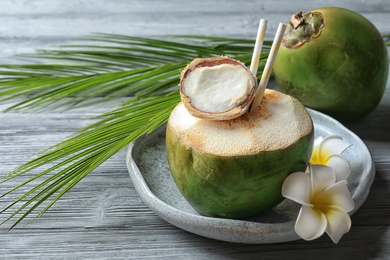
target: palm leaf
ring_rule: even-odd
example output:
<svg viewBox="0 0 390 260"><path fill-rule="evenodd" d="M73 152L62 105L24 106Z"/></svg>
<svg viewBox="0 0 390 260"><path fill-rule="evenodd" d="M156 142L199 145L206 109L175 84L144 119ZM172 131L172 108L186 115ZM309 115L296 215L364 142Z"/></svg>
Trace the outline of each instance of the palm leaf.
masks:
<svg viewBox="0 0 390 260"><path fill-rule="evenodd" d="M12 65L0 65L0 101L12 100L23 97L23 99L6 109L6 111L39 111L43 109L67 109L77 106L84 106L99 102L108 102L124 98L123 102L113 110L95 117L97 121L80 130L68 139L43 151L39 156L21 165L5 176L2 183L17 178L21 179L19 184L0 195L0 198L6 198L29 184L38 181L37 185L26 191L1 210L1 214L8 214L3 223L14 220L11 229L32 214L36 217L41 215L45 212L68 191L97 167L141 136L151 132L166 121L172 109L181 100L177 88L181 69L194 58L221 55L226 55L248 64L250 62L254 41L245 39L236 39L202 36L175 36L162 38L145 38L108 34L96 34L82 39L80 44L61 46L56 49L39 51L35 53L23 56L39 62L30 64ZM262 62L259 67L260 75L271 43L266 41L262 57ZM43 168L39 173L27 178L22 178L25 174Z"/></svg>
<svg viewBox="0 0 390 260"><path fill-rule="evenodd" d="M7 178L14 178L27 172L63 158L66 158L48 169L30 178L2 195L3 196L13 192L27 184L52 172L57 171L57 172L23 195L6 207L0 213L4 212L12 207L17 203L31 196L31 198L11 214L6 220L8 220L26 208L31 207L14 223L13 227L48 198L52 195L57 194L41 211L42 214L61 197L61 196L102 163L124 148L131 142L144 134L152 131L167 120L170 112L179 100L179 96L176 91L171 93L136 100L131 104L122 107L112 112L102 116L104 120L83 130L77 135L51 148L48 152L37 158L30 161L13 171ZM154 115L151 117L144 115Z"/></svg>

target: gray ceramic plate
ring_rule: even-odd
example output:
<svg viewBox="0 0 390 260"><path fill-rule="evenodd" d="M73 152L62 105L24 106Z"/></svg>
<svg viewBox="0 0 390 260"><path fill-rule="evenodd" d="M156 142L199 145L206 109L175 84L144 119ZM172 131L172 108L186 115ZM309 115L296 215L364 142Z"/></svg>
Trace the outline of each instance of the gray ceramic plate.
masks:
<svg viewBox="0 0 390 260"><path fill-rule="evenodd" d="M288 200L284 201L269 211L250 219L238 220L205 217L198 214L186 201L181 195L173 180L167 163L165 149L165 125L148 135L140 138L129 146L127 157L127 164L131 179L140 197L155 213L168 222L182 229L199 235L214 239L233 242L258 244L286 242L299 239L294 230L294 225L300 206ZM332 134L340 135L344 140L354 144L343 153L352 165L352 173L348 179L348 185L356 205L352 214L363 204L369 192L375 173L374 165L369 151L365 144L354 134L334 119L316 111L309 110L314 122L316 137Z"/></svg>

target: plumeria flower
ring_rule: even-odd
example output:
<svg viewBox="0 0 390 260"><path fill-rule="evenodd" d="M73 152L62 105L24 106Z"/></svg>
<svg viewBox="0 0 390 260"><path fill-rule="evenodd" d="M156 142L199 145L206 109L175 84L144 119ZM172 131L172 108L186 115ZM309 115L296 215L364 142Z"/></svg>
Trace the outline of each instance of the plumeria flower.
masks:
<svg viewBox="0 0 390 260"><path fill-rule="evenodd" d="M326 165L332 168L336 175L336 181L345 180L347 179L351 172L351 168L349 163L346 158L341 155L344 150L352 145L342 140L341 136L334 135L330 135L324 138L320 137L316 138L314 142L313 152L310 160L310 164Z"/></svg>
<svg viewBox="0 0 390 260"><path fill-rule="evenodd" d="M326 232L330 237L334 243L338 243L342 236L351 229L351 221L350 217L347 213L354 209L354 202L348 189L346 180L336 181L336 175L332 168L322 165L311 165L308 172L297 172L293 173L286 178L282 187L282 195L287 198L302 205L295 224L295 232L302 238L306 240L312 240L321 236Z"/></svg>

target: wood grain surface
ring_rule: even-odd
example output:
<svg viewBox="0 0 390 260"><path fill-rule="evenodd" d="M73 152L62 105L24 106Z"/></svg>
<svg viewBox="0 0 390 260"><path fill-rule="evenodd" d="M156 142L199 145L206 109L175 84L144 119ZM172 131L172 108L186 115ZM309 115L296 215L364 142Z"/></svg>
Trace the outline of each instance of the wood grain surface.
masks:
<svg viewBox="0 0 390 260"><path fill-rule="evenodd" d="M150 210L139 198L128 175L125 162L126 150L117 154L83 180L48 211L44 216L29 223L24 223L8 233L6 225L0 226L0 259L203 259L390 259L390 79L384 98L374 112L364 119L345 125L360 136L370 149L375 162L376 176L367 201L352 218L352 228L336 246L326 235L314 241L308 242L301 240L283 244L251 245L222 242L201 237L179 229L165 222ZM340 6L359 12L372 21L382 33L390 33L390 4L388 0L354 1L326 0L316 1L293 1L251 0L247 1L221 0L214 1L144 0L21 0L17 1L0 1L0 63L10 63L25 62L13 55L75 42L75 38L95 32L116 33L140 36L190 34L255 38L259 18L269 19L267 37L274 36L278 23L288 21L291 15L299 10L306 11L325 6ZM113 108L109 106L95 106L62 112L20 113L0 113L0 175L3 176L22 163L34 157L40 151L65 139L76 131L92 122L88 118ZM16 194L0 199L0 206L4 207L29 187ZM0 185L0 194L18 183L11 181ZM4 109L13 103L2 103L0 109Z"/></svg>

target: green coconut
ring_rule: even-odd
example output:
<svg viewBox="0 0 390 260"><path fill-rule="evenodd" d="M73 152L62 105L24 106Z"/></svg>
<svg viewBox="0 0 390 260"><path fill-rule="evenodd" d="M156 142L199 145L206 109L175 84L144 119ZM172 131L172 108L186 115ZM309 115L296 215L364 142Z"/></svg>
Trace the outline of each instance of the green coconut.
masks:
<svg viewBox="0 0 390 260"><path fill-rule="evenodd" d="M371 22L361 15L347 9L332 7L318 9L304 14L300 11L292 17L285 34L273 67L275 79L281 91L297 98L306 106L321 111L341 120L351 120L363 117L375 109L383 96L387 81L389 64L387 50L382 37L380 33Z"/></svg>
<svg viewBox="0 0 390 260"><path fill-rule="evenodd" d="M166 134L166 147L169 166L174 180L181 193L197 212L205 216L229 218L244 218L258 214L273 207L282 201L281 190L284 179L290 174L296 171L304 171L311 155L313 142L313 124L310 116L304 107L299 101L292 97L273 90L266 90L261 103L259 107L234 118L222 120L211 120L213 112L201 111L210 115L201 118L193 115L184 102L191 102L192 96L183 100L172 112L167 123ZM193 77L195 83L182 78L183 88L198 88L199 77ZM212 77L221 81L225 73L220 73L223 69L219 68ZM228 84L224 87L230 90L234 84ZM204 95L204 102L210 102L209 98ZM189 72L183 71L182 75L188 76ZM232 110L226 106L225 112ZM219 119L221 111L216 115Z"/></svg>

